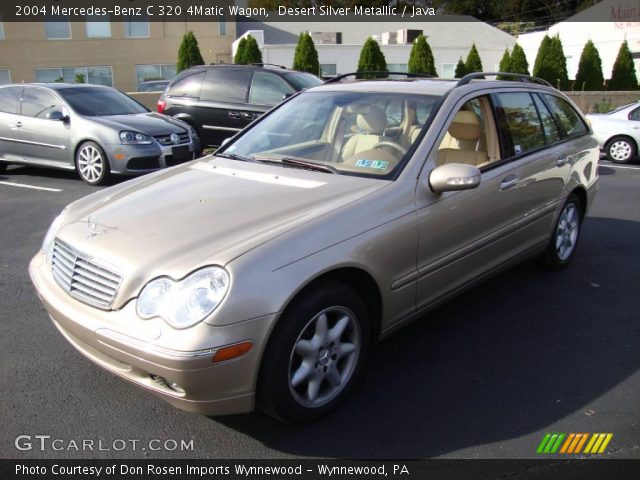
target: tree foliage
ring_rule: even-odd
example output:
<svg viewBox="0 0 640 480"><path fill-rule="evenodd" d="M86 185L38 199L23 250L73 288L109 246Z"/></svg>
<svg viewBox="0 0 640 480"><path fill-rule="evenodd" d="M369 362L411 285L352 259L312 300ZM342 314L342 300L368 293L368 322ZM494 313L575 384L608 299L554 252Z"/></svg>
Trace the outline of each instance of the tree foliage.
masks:
<svg viewBox="0 0 640 480"><path fill-rule="evenodd" d="M245 59L246 50L247 42L246 37L242 37L239 42L238 45L233 61L236 64L246 64Z"/></svg>
<svg viewBox="0 0 640 480"><path fill-rule="evenodd" d="M308 32L301 32L295 51L294 56L293 69L295 70L307 72L311 73L315 75L320 75L320 68L318 54L311 36Z"/></svg>
<svg viewBox="0 0 640 480"><path fill-rule="evenodd" d="M465 62L465 69L466 73L481 72L483 71L483 66L477 49L474 42L471 48Z"/></svg>
<svg viewBox="0 0 640 480"><path fill-rule="evenodd" d="M204 61L199 48L197 40L192 31L190 31L184 35L178 52L177 73L197 65L203 65Z"/></svg>
<svg viewBox="0 0 640 480"><path fill-rule="evenodd" d="M245 38L247 38L246 47L244 56L245 64L262 63L262 53L256 39L253 36L249 35Z"/></svg>
<svg viewBox="0 0 640 480"><path fill-rule="evenodd" d="M464 61L460 58L456 66L456 67L454 75L455 78L460 78L464 77L467 73Z"/></svg>
<svg viewBox="0 0 640 480"><path fill-rule="evenodd" d="M424 35L420 34L415 41L411 50L408 65L408 73L422 73L437 76L434 58L431 48Z"/></svg>
<svg viewBox="0 0 640 480"><path fill-rule="evenodd" d="M358 63L357 72L373 71L388 72L386 61L384 55L375 39L369 37L365 42L361 51Z"/></svg>
<svg viewBox="0 0 640 480"><path fill-rule="evenodd" d="M613 68L611 80L608 83L608 89L617 91L626 90L638 90L638 81L632 55L629 49L627 41L625 40L620 48L615 62Z"/></svg>
<svg viewBox="0 0 640 480"><path fill-rule="evenodd" d="M573 87L574 90L598 91L603 89L604 85L604 79L602 71L602 64L598 50L590 39L585 45L581 54L578 69Z"/></svg>
<svg viewBox="0 0 640 480"><path fill-rule="evenodd" d="M529 65L525 53L523 49L519 44L515 44L513 49L511 53L511 57L508 72L529 75Z"/></svg>
<svg viewBox="0 0 640 480"><path fill-rule="evenodd" d="M509 72L511 60L511 55L508 47L507 47L500 61L498 70L501 72ZM508 79L508 77L500 75L496 79L503 80Z"/></svg>
<svg viewBox="0 0 640 480"><path fill-rule="evenodd" d="M558 35L552 38L545 35L542 41L537 54L535 62L533 75L546 80L554 86L560 89L567 89L569 85L566 63L562 43Z"/></svg>

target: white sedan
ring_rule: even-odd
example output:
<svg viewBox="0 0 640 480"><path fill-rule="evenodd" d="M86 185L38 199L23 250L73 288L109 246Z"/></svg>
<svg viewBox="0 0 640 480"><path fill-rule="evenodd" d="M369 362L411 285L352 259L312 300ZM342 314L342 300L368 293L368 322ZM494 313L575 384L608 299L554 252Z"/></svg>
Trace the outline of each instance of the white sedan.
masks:
<svg viewBox="0 0 640 480"><path fill-rule="evenodd" d="M587 117L591 124L595 136L608 159L614 162L621 163L626 163L633 159L637 154L640 143L640 101L617 108L617 109L605 114L589 114Z"/></svg>

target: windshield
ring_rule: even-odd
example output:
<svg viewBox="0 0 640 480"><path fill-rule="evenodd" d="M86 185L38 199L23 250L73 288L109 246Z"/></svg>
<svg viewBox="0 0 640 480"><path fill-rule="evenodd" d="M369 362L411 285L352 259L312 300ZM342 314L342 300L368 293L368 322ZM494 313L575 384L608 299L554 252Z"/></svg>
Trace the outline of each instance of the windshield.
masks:
<svg viewBox="0 0 640 480"><path fill-rule="evenodd" d="M619 107L611 111L606 113L606 115L609 115L614 114L621 111L638 104L638 102L632 102L634 103L627 104Z"/></svg>
<svg viewBox="0 0 640 480"><path fill-rule="evenodd" d="M387 93L320 91L303 93L275 110L258 123L244 135L223 150L223 154L237 158L279 162L290 165L291 159L324 166L325 171L330 170L339 173L377 177L386 177L398 168L411 145L415 143L424 125L434 112L437 96Z"/></svg>
<svg viewBox="0 0 640 480"><path fill-rule="evenodd" d="M319 78L314 75L307 73L296 73L292 72L284 74L284 75L291 85L292 85L298 90L303 90L315 86L322 84L323 80Z"/></svg>
<svg viewBox="0 0 640 480"><path fill-rule="evenodd" d="M97 116L120 115L146 113L148 110L126 95L116 90L112 90L98 87L94 88L89 87L87 88L64 88L57 91L78 114L86 116Z"/></svg>

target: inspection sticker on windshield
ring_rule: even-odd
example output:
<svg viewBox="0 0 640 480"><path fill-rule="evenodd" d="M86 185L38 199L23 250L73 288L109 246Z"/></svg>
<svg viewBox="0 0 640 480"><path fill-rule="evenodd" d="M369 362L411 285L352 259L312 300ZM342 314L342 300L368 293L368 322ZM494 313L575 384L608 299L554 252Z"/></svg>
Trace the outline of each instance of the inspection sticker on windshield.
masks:
<svg viewBox="0 0 640 480"><path fill-rule="evenodd" d="M385 170L388 166L388 162L386 161L375 160L359 159L355 165L356 167L369 168Z"/></svg>

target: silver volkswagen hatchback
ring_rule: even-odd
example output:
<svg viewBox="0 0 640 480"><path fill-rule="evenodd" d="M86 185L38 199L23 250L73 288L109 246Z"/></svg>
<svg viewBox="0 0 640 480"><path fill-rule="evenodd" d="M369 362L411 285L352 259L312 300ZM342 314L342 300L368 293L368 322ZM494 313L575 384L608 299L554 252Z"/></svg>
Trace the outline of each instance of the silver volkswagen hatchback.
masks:
<svg viewBox="0 0 640 480"><path fill-rule="evenodd" d="M200 141L192 127L178 120L150 111L126 95L112 88L98 85L53 83L0 86L0 173L11 163L76 170L83 180L92 185L104 184L112 173L131 175L145 173L192 160L200 153Z"/></svg>
<svg viewBox="0 0 640 480"><path fill-rule="evenodd" d="M31 279L57 329L81 353L104 368L186 410L208 414L247 412L257 407L284 421L313 419L330 411L348 391L366 357L368 346L470 286L520 260L537 255L548 268L563 268L574 258L583 220L597 190L598 145L582 115L564 94L529 77L515 77L516 81L476 80L480 73L456 81L431 79L349 81L346 77L295 95L253 123L213 155L107 189L70 204L54 222L30 266Z"/></svg>

